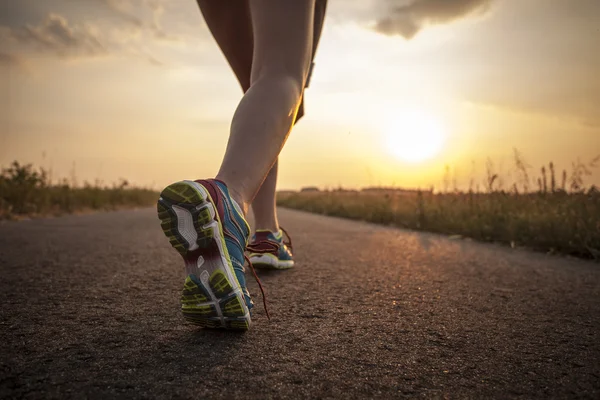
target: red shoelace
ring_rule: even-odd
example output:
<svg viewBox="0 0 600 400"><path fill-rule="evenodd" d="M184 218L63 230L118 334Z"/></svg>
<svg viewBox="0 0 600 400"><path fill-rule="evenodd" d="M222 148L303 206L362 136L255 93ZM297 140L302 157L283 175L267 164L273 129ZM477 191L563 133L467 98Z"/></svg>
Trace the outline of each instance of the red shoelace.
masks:
<svg viewBox="0 0 600 400"><path fill-rule="evenodd" d="M280 226L281 231L284 233L288 240L287 242L283 240L283 244L290 248L289 249L293 254L293 249L291 236L288 233L284 228Z"/></svg>
<svg viewBox="0 0 600 400"><path fill-rule="evenodd" d="M260 254L271 253L277 253L280 247L280 243L274 241L269 239L265 239L258 242L249 244L246 249L252 253ZM282 240L282 243L289 248L293 254L293 249L292 242L291 238L287 232L283 227L280 227L281 231L284 233L288 240L289 241Z"/></svg>
<svg viewBox="0 0 600 400"><path fill-rule="evenodd" d="M245 259L248 263L253 273L255 279L259 286L259 288L261 292L263 301L263 305L268 319L270 320L270 315L268 310L265 291L264 290L261 282L257 275L254 267L249 258L245 253L244 255Z"/></svg>
<svg viewBox="0 0 600 400"><path fill-rule="evenodd" d="M263 254L266 253L278 252L279 248L279 243L268 240L264 240L257 243L252 243L246 247L246 251L247 250L253 253ZM244 252L244 257L251 269L255 279L259 286L262 295L263 303L264 308L268 319L270 320L270 314L268 309L265 291L252 263L247 255ZM283 244L290 248L290 251L293 252L292 241L291 237L286 230L282 227L280 227L281 231L285 234L288 240L287 242L282 240Z"/></svg>

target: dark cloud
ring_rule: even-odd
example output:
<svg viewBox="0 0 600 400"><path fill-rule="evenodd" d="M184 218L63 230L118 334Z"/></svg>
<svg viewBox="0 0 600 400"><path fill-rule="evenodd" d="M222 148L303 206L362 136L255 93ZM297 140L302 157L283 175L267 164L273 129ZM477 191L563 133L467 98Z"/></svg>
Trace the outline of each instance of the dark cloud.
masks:
<svg viewBox="0 0 600 400"><path fill-rule="evenodd" d="M20 67L24 65L24 63L22 59L18 56L14 54L2 52L0 52L0 66L7 66L11 67L13 66Z"/></svg>
<svg viewBox="0 0 600 400"><path fill-rule="evenodd" d="M387 0L387 5L384 16L377 20L375 27L376 30L387 35L400 35L407 39L411 39L422 29L427 25L447 23L470 15L484 13L489 9L493 0L415 0L409 3L399 0Z"/></svg>
<svg viewBox="0 0 600 400"><path fill-rule="evenodd" d="M87 24L72 24L64 16L54 13L50 13L38 24L27 24L14 27L0 26L0 65L20 67L24 65L22 61L27 59L33 52L40 54L51 55L70 60L75 59L92 58L100 56L121 55L142 59L154 66L164 66L164 64L146 50L140 49L127 43L130 38L130 33L122 33L113 28L112 35L100 35L106 31L95 30Z"/></svg>
<svg viewBox="0 0 600 400"><path fill-rule="evenodd" d="M36 26L28 24L18 28L14 28L10 30L10 34L15 41L20 45L31 46L39 50L51 52L63 57L94 56L106 54L107 50L98 37L91 29L83 26L70 26L66 18L56 14L51 13L43 20L41 24Z"/></svg>
<svg viewBox="0 0 600 400"><path fill-rule="evenodd" d="M17 26L21 26L32 21L38 21L46 15L50 10L49 5L50 1L41 2L38 0L0 0L0 25L12 27Z"/></svg>

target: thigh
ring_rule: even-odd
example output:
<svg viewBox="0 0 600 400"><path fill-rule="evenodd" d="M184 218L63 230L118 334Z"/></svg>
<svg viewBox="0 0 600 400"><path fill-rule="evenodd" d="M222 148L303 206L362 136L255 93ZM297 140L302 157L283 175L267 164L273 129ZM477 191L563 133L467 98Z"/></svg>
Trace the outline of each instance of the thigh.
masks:
<svg viewBox="0 0 600 400"><path fill-rule="evenodd" d="M264 76L283 74L293 79L297 79L302 88L305 83L312 55L315 0L250 0L250 11L252 20L254 43L254 50L251 77L252 82Z"/></svg>
<svg viewBox="0 0 600 400"><path fill-rule="evenodd" d="M249 88L252 66L253 50L253 37L252 22L250 13L249 2L254 0L197 0L201 11L208 27L235 74L244 92Z"/></svg>

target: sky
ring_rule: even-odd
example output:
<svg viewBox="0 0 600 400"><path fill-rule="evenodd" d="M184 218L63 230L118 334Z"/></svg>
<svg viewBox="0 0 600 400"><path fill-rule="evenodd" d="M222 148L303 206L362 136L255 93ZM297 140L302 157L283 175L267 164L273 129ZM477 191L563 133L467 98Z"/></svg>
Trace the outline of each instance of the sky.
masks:
<svg viewBox="0 0 600 400"><path fill-rule="evenodd" d="M330 0L310 86L305 92L305 116L292 132L280 157L280 189L298 189L305 186L354 188L379 185L413 188L445 185L449 175L459 188L484 183L487 164L501 177L499 184L509 187L519 179L513 163L515 148L531 167L530 176L538 176L541 166L551 161L560 169L571 170L573 161L588 163L600 153L600 1L588 0ZM0 0L0 165L5 167L14 160L51 169L53 179L76 177L78 184L88 181L109 184L124 178L134 184L158 189L174 181L215 176L226 145L231 117L243 93L211 36L194 0ZM600 168L585 182L600 186Z"/></svg>

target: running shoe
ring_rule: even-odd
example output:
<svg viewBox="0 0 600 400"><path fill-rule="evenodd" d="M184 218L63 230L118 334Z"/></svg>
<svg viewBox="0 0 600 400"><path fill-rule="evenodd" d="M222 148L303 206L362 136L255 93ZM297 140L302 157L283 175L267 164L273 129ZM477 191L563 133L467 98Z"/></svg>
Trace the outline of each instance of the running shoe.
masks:
<svg viewBox="0 0 600 400"><path fill-rule="evenodd" d="M257 230L247 248L250 261L254 267L264 269L291 269L294 265L291 239L283 227L276 233L266 230ZM288 240L284 242L284 233Z"/></svg>
<svg viewBox="0 0 600 400"><path fill-rule="evenodd" d="M181 308L184 318L190 323L208 328L223 328L237 330L249 330L253 303L246 286L244 265L245 261L244 250L248 241L250 229L239 206L231 197L225 183L210 178L210 180L182 181L171 184L162 191L156 207L163 231L173 247L181 254L185 262L186 277L181 297Z"/></svg>

